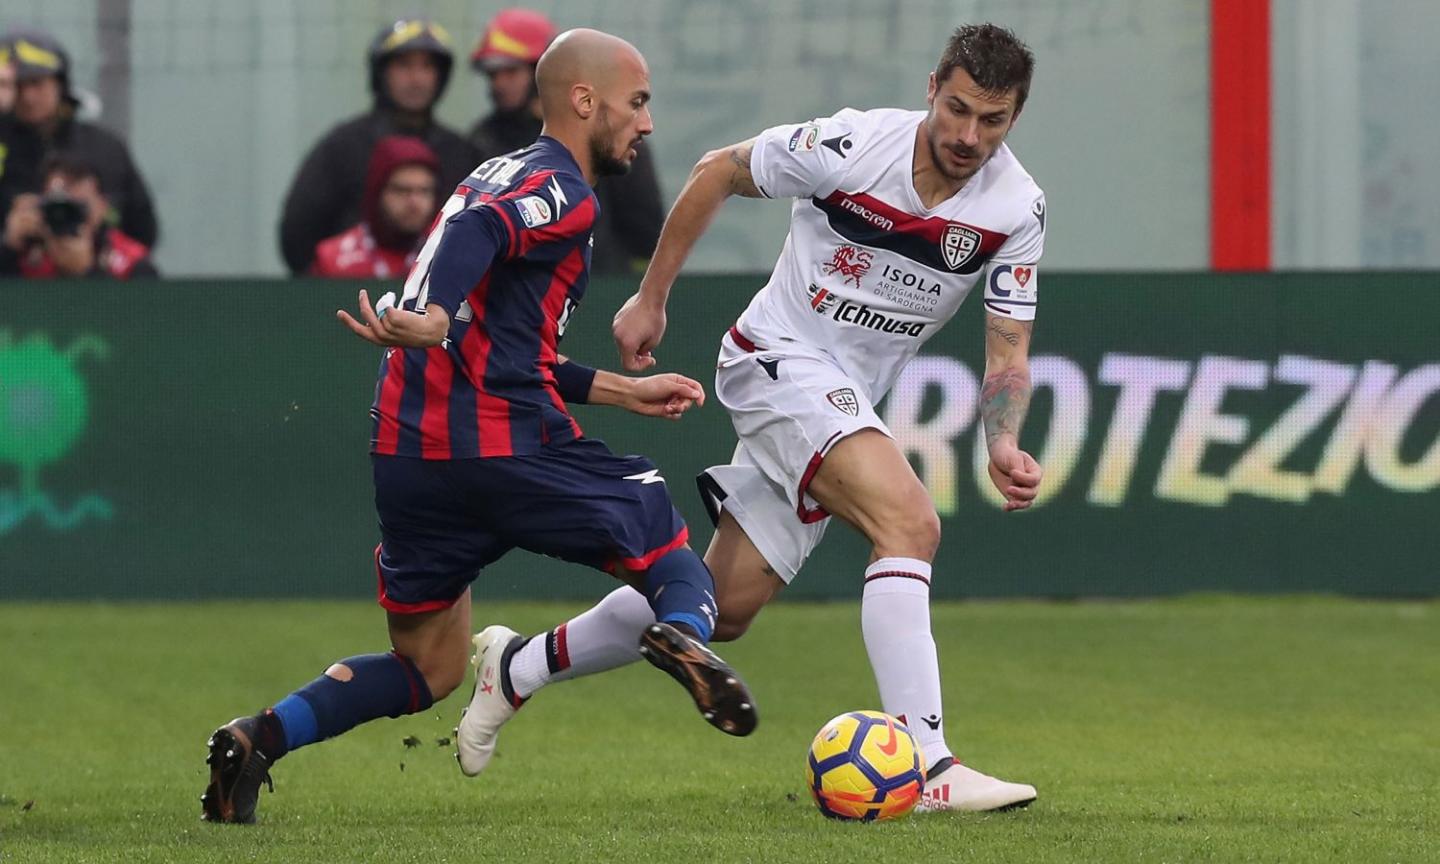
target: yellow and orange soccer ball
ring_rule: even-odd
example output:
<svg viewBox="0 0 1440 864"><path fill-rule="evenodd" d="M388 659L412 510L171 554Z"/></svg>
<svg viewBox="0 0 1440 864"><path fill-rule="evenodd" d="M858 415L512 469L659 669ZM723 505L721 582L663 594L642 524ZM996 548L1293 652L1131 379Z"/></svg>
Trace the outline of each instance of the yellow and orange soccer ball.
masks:
<svg viewBox="0 0 1440 864"><path fill-rule="evenodd" d="M925 767L923 756L913 734L896 718L878 711L852 711L835 717L823 726L812 742L807 761L807 780L812 795L821 812L828 817L845 820L873 821L897 818L911 811L921 797Z"/></svg>

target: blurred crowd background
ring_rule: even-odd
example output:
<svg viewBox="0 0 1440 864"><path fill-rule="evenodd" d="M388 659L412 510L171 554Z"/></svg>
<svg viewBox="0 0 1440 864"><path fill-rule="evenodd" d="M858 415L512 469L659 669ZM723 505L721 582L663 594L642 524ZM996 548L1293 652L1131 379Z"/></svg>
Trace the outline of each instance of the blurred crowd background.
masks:
<svg viewBox="0 0 1440 864"><path fill-rule="evenodd" d="M624 3L535 2L523 10L481 0L6 0L0 20L0 203L5 219L0 275L251 276L302 274L384 278L403 271L409 249L450 187L481 160L532 141L540 126L529 100L534 59L554 32L576 26L596 26L630 39L651 65L656 129L637 172L599 191L607 223L597 230L596 272L638 272L653 247L663 215L699 156L771 125L832 113L842 107L923 106L926 77L948 32L961 22L989 20L1014 29L1038 55L1035 89L1010 143L1047 193L1051 223L1045 264L1068 270L1201 270L1210 266L1210 5L1196 0L634 0ZM1270 265L1276 269L1423 269L1440 267L1440 161L1432 156L1440 128L1440 102L1427 95L1440 76L1440 5L1426 0L1271 0L1271 94L1269 108L1237 103L1234 112L1269 110L1272 167ZM727 208L691 259L694 272L767 271L784 237L788 207L749 202Z"/></svg>

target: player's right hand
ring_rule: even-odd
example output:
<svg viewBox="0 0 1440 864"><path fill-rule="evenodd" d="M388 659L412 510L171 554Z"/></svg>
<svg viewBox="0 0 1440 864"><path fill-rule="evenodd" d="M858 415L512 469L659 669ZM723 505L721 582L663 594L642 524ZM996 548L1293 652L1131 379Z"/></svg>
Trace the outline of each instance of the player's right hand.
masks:
<svg viewBox="0 0 1440 864"><path fill-rule="evenodd" d="M449 330L449 316L442 307L434 304L427 305L425 315L395 307L388 308L383 316L377 314L372 307L366 290L361 289L358 296L360 317L358 321L344 310L337 310L337 318L353 332L370 343L384 347L426 348L442 345Z"/></svg>
<svg viewBox="0 0 1440 864"><path fill-rule="evenodd" d="M637 292L624 303L613 319L612 330L623 367L628 371L642 371L656 364L656 360L651 353L663 338L667 321L664 303L657 305L645 299Z"/></svg>
<svg viewBox="0 0 1440 864"><path fill-rule="evenodd" d="M1002 509L1005 513L1029 508L1037 495L1043 476L1043 469L1030 454L1012 445L1000 445L991 449L988 470L991 481L1005 498Z"/></svg>
<svg viewBox="0 0 1440 864"><path fill-rule="evenodd" d="M638 414L677 420L693 405L704 405L705 391L700 383L685 376L673 373L665 373L644 378L628 379L631 383L628 397L622 404L626 409Z"/></svg>

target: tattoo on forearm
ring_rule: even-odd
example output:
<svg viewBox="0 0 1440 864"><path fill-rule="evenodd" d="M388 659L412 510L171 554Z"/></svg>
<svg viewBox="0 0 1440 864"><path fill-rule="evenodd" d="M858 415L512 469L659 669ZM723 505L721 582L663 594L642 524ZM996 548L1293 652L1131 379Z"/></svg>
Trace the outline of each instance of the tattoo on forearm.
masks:
<svg viewBox="0 0 1440 864"><path fill-rule="evenodd" d="M735 167L731 179L731 192L745 197L764 197L755 182L750 168L753 149L753 142L746 142L735 146L730 149L730 159Z"/></svg>
<svg viewBox="0 0 1440 864"><path fill-rule="evenodd" d="M1020 333L1010 329L997 318L992 318L986 328L1013 347L1018 345L1020 340Z"/></svg>
<svg viewBox="0 0 1440 864"><path fill-rule="evenodd" d="M1008 368L986 376L981 390L980 408L988 446L992 446L1001 435L1008 432L1018 437L1028 410L1031 396L1031 387L1028 370Z"/></svg>

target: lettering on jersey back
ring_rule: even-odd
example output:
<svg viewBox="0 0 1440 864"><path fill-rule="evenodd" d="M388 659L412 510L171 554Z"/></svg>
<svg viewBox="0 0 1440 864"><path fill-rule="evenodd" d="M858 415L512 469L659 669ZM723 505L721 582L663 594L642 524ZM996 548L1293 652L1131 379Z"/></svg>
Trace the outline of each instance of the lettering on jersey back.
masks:
<svg viewBox="0 0 1440 864"><path fill-rule="evenodd" d="M470 175L473 180L499 186L507 186L528 166L524 161L513 159L505 156L498 156L484 162Z"/></svg>

